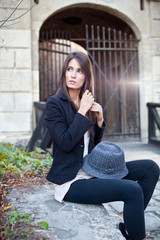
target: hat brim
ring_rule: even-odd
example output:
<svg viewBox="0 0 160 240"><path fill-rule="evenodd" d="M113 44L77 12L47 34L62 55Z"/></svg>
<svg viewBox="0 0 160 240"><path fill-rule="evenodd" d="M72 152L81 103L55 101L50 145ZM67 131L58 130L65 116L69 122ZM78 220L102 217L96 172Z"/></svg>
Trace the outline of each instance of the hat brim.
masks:
<svg viewBox="0 0 160 240"><path fill-rule="evenodd" d="M84 162L82 168L84 171L94 177L102 179L121 179L127 175L128 174L128 170L126 166L124 167L122 171L119 171L113 174L109 174L105 173L105 174L99 171L98 171L92 167L90 165L88 161L88 157L86 156L84 160Z"/></svg>

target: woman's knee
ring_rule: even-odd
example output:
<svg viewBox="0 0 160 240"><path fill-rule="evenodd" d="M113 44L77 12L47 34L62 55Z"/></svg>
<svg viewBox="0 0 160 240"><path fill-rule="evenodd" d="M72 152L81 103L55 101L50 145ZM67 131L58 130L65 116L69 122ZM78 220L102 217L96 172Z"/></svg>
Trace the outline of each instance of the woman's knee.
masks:
<svg viewBox="0 0 160 240"><path fill-rule="evenodd" d="M158 165L155 161L151 160L147 160L147 163L146 161L148 168L149 172L151 173L153 178L155 178L156 181L158 181L160 174L160 169Z"/></svg>
<svg viewBox="0 0 160 240"><path fill-rule="evenodd" d="M137 200L142 201L143 201L144 198L142 189L138 183L134 181L130 181L130 182L126 190L127 196L127 198L132 199L136 198Z"/></svg>

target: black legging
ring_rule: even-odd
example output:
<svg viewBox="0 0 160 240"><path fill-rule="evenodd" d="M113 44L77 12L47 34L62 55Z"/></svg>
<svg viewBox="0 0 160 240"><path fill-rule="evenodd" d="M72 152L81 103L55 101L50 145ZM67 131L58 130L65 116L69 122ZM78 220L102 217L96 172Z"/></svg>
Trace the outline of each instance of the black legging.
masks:
<svg viewBox="0 0 160 240"><path fill-rule="evenodd" d="M125 178L119 180L101 179L97 179L97 178L78 180L71 184L71 186L68 192L65 196L64 200L69 202L89 204L97 204L110 202L115 201L124 201L124 206L123 215L125 226L129 234L129 237L133 240L141 240L145 238L145 229L144 210L147 206L151 198L157 182L159 178L159 167L154 161L150 160L135 160L137 161L126 162L129 173Z"/></svg>

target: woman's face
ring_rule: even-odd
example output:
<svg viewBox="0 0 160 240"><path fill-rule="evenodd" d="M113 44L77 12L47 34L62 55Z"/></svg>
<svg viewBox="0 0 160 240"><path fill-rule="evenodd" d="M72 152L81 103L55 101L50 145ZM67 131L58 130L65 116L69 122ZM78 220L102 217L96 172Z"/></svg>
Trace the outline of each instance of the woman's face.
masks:
<svg viewBox="0 0 160 240"><path fill-rule="evenodd" d="M77 90L81 89L81 88L83 85L85 81L85 75L79 63L76 59L72 59L68 64L68 66L65 74L66 84L68 89L73 89Z"/></svg>

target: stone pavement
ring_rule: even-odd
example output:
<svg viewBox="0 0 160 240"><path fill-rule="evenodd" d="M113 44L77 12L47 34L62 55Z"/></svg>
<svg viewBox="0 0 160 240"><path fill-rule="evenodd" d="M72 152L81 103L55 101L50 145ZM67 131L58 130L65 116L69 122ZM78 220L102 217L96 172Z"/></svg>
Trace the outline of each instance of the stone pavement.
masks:
<svg viewBox="0 0 160 240"><path fill-rule="evenodd" d="M54 200L54 185L46 182L41 186L35 186L27 191L23 188L13 189L8 196L9 205L13 203L13 207L16 207L19 212L24 213L28 213L35 218L35 222L42 221L47 221L49 225L49 229L48 233L52 240L121 240L125 239L121 235L119 230L116 228L116 224L123 220L122 214L123 202L117 202L100 205L90 205L69 203L65 202L61 204ZM145 215L147 232L150 233L147 239L160 240L160 181L159 181L149 205L146 210L146 214ZM139 143L117 143L125 150L126 161L129 161L133 159L148 158L155 160L160 165L160 147L158 147L151 145Z"/></svg>

